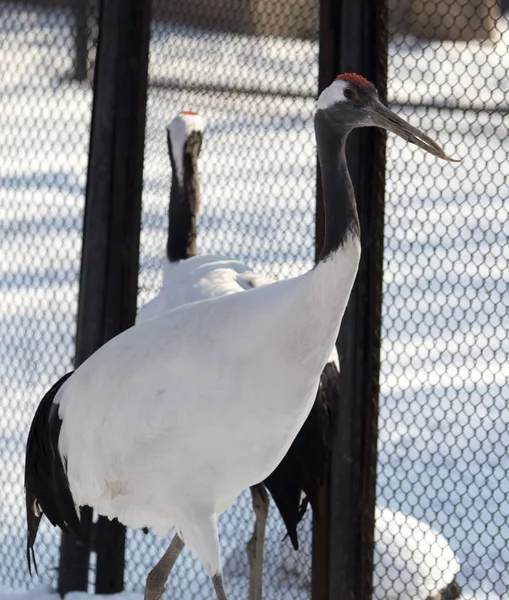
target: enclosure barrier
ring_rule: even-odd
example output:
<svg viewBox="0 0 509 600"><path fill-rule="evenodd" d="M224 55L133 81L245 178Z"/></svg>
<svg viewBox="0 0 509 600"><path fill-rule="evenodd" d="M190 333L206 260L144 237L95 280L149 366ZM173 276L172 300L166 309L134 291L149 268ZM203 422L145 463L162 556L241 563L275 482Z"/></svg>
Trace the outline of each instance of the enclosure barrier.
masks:
<svg viewBox="0 0 509 600"><path fill-rule="evenodd" d="M195 109L207 119L201 159L202 201L198 238L199 252L230 254L268 275L287 278L311 267L321 243L323 218L314 147L313 114L316 95L339 71L359 71L372 80L391 106L444 145L461 164L448 166L394 139L376 131L355 131L348 144L348 160L358 199L364 256L340 338L342 382L339 428L328 485L323 489L321 518L313 523L309 513L300 528L301 548L296 554L288 544L275 509L269 519L264 600L334 598L419 600L494 600L508 595L508 409L509 299L507 294L509 174L507 164L509 37L504 7L489 0L390 0L387 23L379 2L322 0L318 2L238 0L247 12L225 12L231 2L153 0L152 11L134 16L135 4L105 0L100 29L96 1L36 0L32 3L2 2L0 8L0 62L2 66L0 208L0 332L2 401L0 531L0 583L14 587L32 587L24 561L23 452L30 419L44 390L76 363L133 321L136 305L136 278L139 261L138 306L158 292L166 229L170 172L164 128L180 109ZM64 537L59 568L58 534L44 523L37 546L42 581L67 589L141 590L147 572L162 553L165 542L153 535L94 520L89 512L90 549ZM250 498L243 495L220 521L222 551L233 598L247 597L247 561L244 548L252 529ZM184 551L172 574L167 595L208 597L210 583L192 556ZM92 100L95 111L88 150ZM150 62L147 50L150 24Z"/></svg>

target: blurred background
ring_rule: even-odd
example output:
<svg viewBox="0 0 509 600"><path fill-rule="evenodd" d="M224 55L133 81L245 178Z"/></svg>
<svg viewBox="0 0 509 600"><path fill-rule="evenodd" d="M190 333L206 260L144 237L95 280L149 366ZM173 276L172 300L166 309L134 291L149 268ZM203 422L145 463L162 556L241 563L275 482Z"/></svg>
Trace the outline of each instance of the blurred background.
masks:
<svg viewBox="0 0 509 600"><path fill-rule="evenodd" d="M387 101L394 110L438 140L460 164L443 163L389 135L386 154L382 321L373 594L379 600L454 598L492 600L509 597L509 408L509 268L509 153L509 51L508 1L487 0L389 0L388 23ZM138 306L155 295L161 283L160 266L165 245L171 168L167 152L165 127L182 108L199 112L207 122L200 163L202 198L198 244L200 253L222 253L242 260L264 274L281 278L300 274L313 266L315 253L316 157L313 124L319 64L319 2L315 0L187 0L153 0L143 183L143 202ZM24 445L30 421L41 394L73 365L84 204L100 7L91 0L42 0L30 3L0 2L0 584L13 589L27 589L39 581L56 585L60 535L45 523L37 545L40 578L30 579L26 568L23 480ZM274 509L269 520L264 599L311 599L312 515L300 526L301 549L294 553ZM249 493L222 516L220 531L225 572L233 598L247 597L247 557L244 549L254 524ZM166 542L150 534L128 530L125 589L138 592ZM200 565L185 551L172 573L168 596L182 598L209 598L209 583Z"/></svg>

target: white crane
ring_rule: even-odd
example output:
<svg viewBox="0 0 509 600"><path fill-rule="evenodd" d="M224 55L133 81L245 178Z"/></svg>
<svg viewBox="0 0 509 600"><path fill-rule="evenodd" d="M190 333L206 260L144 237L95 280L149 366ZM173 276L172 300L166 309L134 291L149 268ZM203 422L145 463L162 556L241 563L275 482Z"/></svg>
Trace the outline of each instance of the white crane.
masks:
<svg viewBox="0 0 509 600"><path fill-rule="evenodd" d="M141 307L138 312L136 321L137 325L175 308L191 302L223 296L274 282L256 273L239 261L220 255L196 256L197 220L200 204L200 188L197 163L201 148L204 129L204 122L201 116L191 111L182 111L167 128L167 138L170 161L172 166L172 178L169 207L169 223L166 252L162 265L163 282L160 292L156 297Z"/></svg>
<svg viewBox="0 0 509 600"><path fill-rule="evenodd" d="M346 164L345 143L351 129L366 126L384 127L436 156L448 158L436 143L387 109L379 100L374 86L358 75L341 74L319 97L314 121L321 168L326 218L324 247L317 265L305 275L229 295L187 304L141 323L115 337L90 356L77 370L58 381L40 402L28 436L25 476L28 529L28 553L32 549L42 512L56 524L79 532L77 509L81 506L93 506L98 513L132 527L148 527L165 536L175 527L178 532L152 574L168 570L184 542L203 564L212 581L217 600L227 600L218 542L217 519L245 488L264 480L284 457L312 407L323 368L332 351L355 278L360 256L360 234L354 193ZM146 596L154 599L149 578Z"/></svg>
<svg viewBox="0 0 509 600"><path fill-rule="evenodd" d="M200 204L200 187L198 164L204 130L204 121L196 112L184 111L174 118L167 128L167 138L172 174L169 209L169 222L166 254L163 260L163 283L159 295L139 309L137 323L186 303L242 291L270 283L270 280L254 273L250 268L238 261L219 256L196 257L197 221ZM285 457L272 473L260 485L251 486L252 502L256 517L253 535L248 545L250 567L249 600L261 600L263 585L264 541L269 508L268 489L279 511L294 549L298 549L297 526L305 514L307 503L311 504L314 514L318 516L318 492L326 477L339 394L338 383L339 359L335 348L321 375L320 386L312 409ZM159 580L156 585L160 588L166 584Z"/></svg>

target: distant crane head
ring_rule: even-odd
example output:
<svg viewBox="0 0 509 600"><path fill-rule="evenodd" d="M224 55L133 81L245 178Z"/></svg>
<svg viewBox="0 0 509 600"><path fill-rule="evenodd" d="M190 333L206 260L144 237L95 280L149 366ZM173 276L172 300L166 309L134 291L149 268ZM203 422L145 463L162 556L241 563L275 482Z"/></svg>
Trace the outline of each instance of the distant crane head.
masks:
<svg viewBox="0 0 509 600"><path fill-rule="evenodd" d="M177 183L181 188L184 184L184 170L186 161L192 161L197 159L200 153L205 125L202 117L194 111L184 110L175 118L167 128L167 141L170 160L173 172L177 179Z"/></svg>

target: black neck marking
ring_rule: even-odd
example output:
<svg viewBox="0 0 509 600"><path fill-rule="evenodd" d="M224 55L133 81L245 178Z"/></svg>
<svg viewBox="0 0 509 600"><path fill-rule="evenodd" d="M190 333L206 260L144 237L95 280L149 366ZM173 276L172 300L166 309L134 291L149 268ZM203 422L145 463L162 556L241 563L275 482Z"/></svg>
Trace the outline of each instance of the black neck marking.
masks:
<svg viewBox="0 0 509 600"><path fill-rule="evenodd" d="M360 237L360 230L354 191L348 170L345 148L347 137L352 128L350 125L334 122L329 119L326 111L318 110L315 117L315 128L318 152L320 162L325 213L325 241L318 262L324 261L339 249L351 235Z"/></svg>
<svg viewBox="0 0 509 600"><path fill-rule="evenodd" d="M172 176L169 207L169 221L167 245L167 257L170 262L177 262L196 255L197 219L200 203L200 191L197 162L201 144L202 136L201 132L192 132L186 141L183 153L183 181L179 182L172 150L169 130L167 136L169 155L172 168Z"/></svg>

